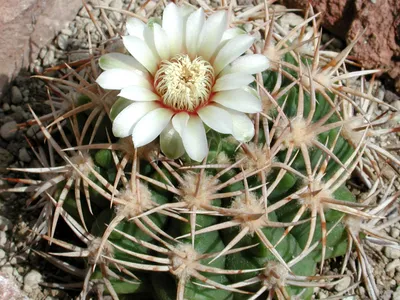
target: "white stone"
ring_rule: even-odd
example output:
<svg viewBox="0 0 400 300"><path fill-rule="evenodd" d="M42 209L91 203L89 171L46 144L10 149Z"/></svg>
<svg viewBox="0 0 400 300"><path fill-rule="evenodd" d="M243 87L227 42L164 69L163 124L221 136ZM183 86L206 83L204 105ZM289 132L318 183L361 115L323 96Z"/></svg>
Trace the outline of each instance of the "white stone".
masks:
<svg viewBox="0 0 400 300"><path fill-rule="evenodd" d="M396 109L400 111L400 100L397 100L393 103L392 104Z"/></svg>
<svg viewBox="0 0 400 300"><path fill-rule="evenodd" d="M114 0L110 3L110 7L117 9L122 10L123 4L121 0ZM122 16L121 13L115 11L111 11L113 12L110 12L110 17L115 19L116 21L120 21Z"/></svg>
<svg viewBox="0 0 400 300"><path fill-rule="evenodd" d="M342 279L341 279L337 285L335 285L335 290L339 292L344 290L350 286L351 282L351 278L348 276L347 276Z"/></svg>
<svg viewBox="0 0 400 300"><path fill-rule="evenodd" d="M39 55L40 58L43 59L44 59L45 55L46 57L47 51L48 51L46 47L45 47L41 49Z"/></svg>
<svg viewBox="0 0 400 300"><path fill-rule="evenodd" d="M385 268L386 272L389 272L394 270L399 267L400 267L400 259L396 259L391 262L387 264Z"/></svg>
<svg viewBox="0 0 400 300"><path fill-rule="evenodd" d="M2 231L6 231L10 230L13 226L12 227L12 222L8 219L6 217L0 216L0 230Z"/></svg>
<svg viewBox="0 0 400 300"><path fill-rule="evenodd" d="M400 235L400 230L398 228L394 227L393 228L392 226L390 235L394 238L398 238Z"/></svg>
<svg viewBox="0 0 400 300"><path fill-rule="evenodd" d="M0 260L1 260L6 257L6 254L4 250L2 249L0 249Z"/></svg>
<svg viewBox="0 0 400 300"><path fill-rule="evenodd" d="M14 270L12 266L6 265L7 266L3 266L1 269L1 272L6 274L7 275L12 277L13 275L13 270Z"/></svg>
<svg viewBox="0 0 400 300"><path fill-rule="evenodd" d="M46 54L44 58L43 59L43 66L48 66L52 65L53 61L54 61L55 55L54 50L49 50Z"/></svg>
<svg viewBox="0 0 400 300"><path fill-rule="evenodd" d="M329 297L325 294L325 293L321 291L321 292L318 293L318 298L321 299L325 299Z"/></svg>
<svg viewBox="0 0 400 300"><path fill-rule="evenodd" d="M81 7L83 8L79 11L78 15L84 18L90 18L88 13L86 7ZM89 11L93 10L93 7L89 4L87 4L87 9L88 7Z"/></svg>
<svg viewBox="0 0 400 300"><path fill-rule="evenodd" d="M24 280L24 285L23 290L28 293L30 293L39 287L39 284L42 280L42 276L39 272L35 270L31 270L30 272L25 275Z"/></svg>
<svg viewBox="0 0 400 300"><path fill-rule="evenodd" d="M0 231L0 248L4 248L5 244L6 246L7 240L7 236L6 232L2 231Z"/></svg>
<svg viewBox="0 0 400 300"><path fill-rule="evenodd" d="M396 300L400 300L400 285L393 294L393 298L391 299Z"/></svg>
<svg viewBox="0 0 400 300"><path fill-rule="evenodd" d="M400 250L398 249L397 249L390 247L385 247L384 252L384 253L387 258L394 259L400 258Z"/></svg>
<svg viewBox="0 0 400 300"><path fill-rule="evenodd" d="M68 36L64 34L60 34L57 39L57 45L58 45L60 49L65 50L67 49L69 42L69 38Z"/></svg>

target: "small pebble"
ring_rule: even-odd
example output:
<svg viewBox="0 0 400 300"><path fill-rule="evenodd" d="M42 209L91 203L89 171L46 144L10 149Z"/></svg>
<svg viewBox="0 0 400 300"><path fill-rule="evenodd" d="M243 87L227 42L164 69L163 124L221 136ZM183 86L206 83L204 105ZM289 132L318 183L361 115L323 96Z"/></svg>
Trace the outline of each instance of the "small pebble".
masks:
<svg viewBox="0 0 400 300"><path fill-rule="evenodd" d="M390 247L385 247L384 252L385 256L388 258L392 259L396 259L400 258L400 250L398 249L397 249Z"/></svg>
<svg viewBox="0 0 400 300"><path fill-rule="evenodd" d="M0 260L4 259L6 256L6 254L4 250L2 249L0 249Z"/></svg>
<svg viewBox="0 0 400 300"><path fill-rule="evenodd" d="M4 103L2 107L2 108L4 112L8 112L10 109L10 105L8 103Z"/></svg>
<svg viewBox="0 0 400 300"><path fill-rule="evenodd" d="M384 98L385 102L390 103L394 102L395 101L399 101L400 99L400 97L395 93L389 90L386 90L384 96Z"/></svg>
<svg viewBox="0 0 400 300"><path fill-rule="evenodd" d="M65 28L61 30L61 33L65 35L70 36L73 34L72 30L68 28Z"/></svg>
<svg viewBox="0 0 400 300"><path fill-rule="evenodd" d="M24 121L24 115L23 117L24 112L21 107L17 107L19 108L12 114L11 115L11 116L16 122L20 122L19 123ZM14 130L15 134L17 131L18 130Z"/></svg>
<svg viewBox="0 0 400 300"><path fill-rule="evenodd" d="M81 7L83 8L79 11L78 15L81 17L85 18L89 18L89 15L87 11L86 7ZM91 5L89 4L87 4L87 7L89 11L92 11L93 9Z"/></svg>
<svg viewBox="0 0 400 300"><path fill-rule="evenodd" d="M398 238L400 235L400 230L398 228L392 227L391 230L390 235L394 238Z"/></svg>
<svg viewBox="0 0 400 300"><path fill-rule="evenodd" d="M60 34L57 38L57 45L58 45L60 49L65 50L67 49L69 43L68 41L69 37L68 36L64 34Z"/></svg>
<svg viewBox="0 0 400 300"><path fill-rule="evenodd" d="M122 9L123 5L122 1L120 0L114 0L110 3L110 7L118 9ZM110 16L114 18L114 19L118 21L121 20L121 13L114 11L113 10L110 14Z"/></svg>
<svg viewBox="0 0 400 300"><path fill-rule="evenodd" d="M16 122L15 121L11 121L2 125L0 129L0 134L3 139L8 141L13 139L15 136L18 130L18 127Z"/></svg>
<svg viewBox="0 0 400 300"><path fill-rule="evenodd" d="M387 264L385 268L386 272L389 272L394 270L399 267L400 267L400 259L396 259L391 262Z"/></svg>
<svg viewBox="0 0 400 300"><path fill-rule="evenodd" d="M400 286L398 286L396 290L393 294L393 298L391 299L395 300L399 300L400 298Z"/></svg>
<svg viewBox="0 0 400 300"><path fill-rule="evenodd" d="M282 25L282 26L289 25L293 27L294 27L302 23L304 20L302 17L296 14L292 13L287 13L283 15L279 20Z"/></svg>
<svg viewBox="0 0 400 300"><path fill-rule="evenodd" d="M8 150L1 148L0 149L0 167L7 167L13 162L14 158L14 157Z"/></svg>
<svg viewBox="0 0 400 300"><path fill-rule="evenodd" d="M7 236L6 232L2 231L0 231L0 248L4 248L4 246L6 245L8 238L7 240Z"/></svg>
<svg viewBox="0 0 400 300"><path fill-rule="evenodd" d="M122 9L123 5L123 2L120 0L115 0L111 1L109 5L110 5L110 7L118 9Z"/></svg>
<svg viewBox="0 0 400 300"><path fill-rule="evenodd" d="M21 103L23 99L22 94L19 88L15 86L12 86L11 91L11 102L14 104L19 104Z"/></svg>
<svg viewBox="0 0 400 300"><path fill-rule="evenodd" d="M336 285L335 286L335 290L339 292L344 290L350 286L351 282L351 278L348 276L347 276L340 280L340 282Z"/></svg>
<svg viewBox="0 0 400 300"><path fill-rule="evenodd" d="M49 50L45 56L43 60L43 66L49 66L53 63L55 55L53 50Z"/></svg>
<svg viewBox="0 0 400 300"><path fill-rule="evenodd" d="M28 163L31 161L31 158L26 148L21 148L19 151L19 152L18 156L21 161Z"/></svg>
<svg viewBox="0 0 400 300"><path fill-rule="evenodd" d="M27 133L28 137L32 138L33 137L40 139L42 139L45 137L40 129L40 127L36 124L32 126L27 130Z"/></svg>
<svg viewBox="0 0 400 300"><path fill-rule="evenodd" d="M396 280L392 279L391 278L390 283L391 287L394 287L396 284Z"/></svg>
<svg viewBox="0 0 400 300"><path fill-rule="evenodd" d="M400 100L397 100L391 103L391 105L395 107L399 112L400 110Z"/></svg>
<svg viewBox="0 0 400 300"><path fill-rule="evenodd" d="M28 293L30 293L39 287L39 284L42 280L42 276L39 272L35 270L31 270L30 272L25 275L24 280L24 285L23 290Z"/></svg>
<svg viewBox="0 0 400 300"><path fill-rule="evenodd" d="M12 222L10 220L3 216L0 216L0 230L3 231L7 231L11 229L12 229L13 225L12 227Z"/></svg>
<svg viewBox="0 0 400 300"><path fill-rule="evenodd" d="M46 55L48 51L46 47L45 47L41 49L39 53L39 57L42 59L44 59L44 58Z"/></svg>
<svg viewBox="0 0 400 300"><path fill-rule="evenodd" d="M328 298L328 294L327 296L324 292L319 292L318 295L319 300L320 299L324 299Z"/></svg>

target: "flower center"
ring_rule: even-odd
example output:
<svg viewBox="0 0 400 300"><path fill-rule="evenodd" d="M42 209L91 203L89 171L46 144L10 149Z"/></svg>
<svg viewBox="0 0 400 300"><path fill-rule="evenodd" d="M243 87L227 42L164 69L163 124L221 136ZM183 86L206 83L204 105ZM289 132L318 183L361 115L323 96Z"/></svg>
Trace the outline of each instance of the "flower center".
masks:
<svg viewBox="0 0 400 300"><path fill-rule="evenodd" d="M169 60L163 60L160 64L159 68L155 75L155 87L157 91L162 98L162 102L166 105L174 109L192 112L202 105L206 104L209 98L214 81L214 70L210 63L204 60L199 56L192 61L186 54L179 54Z"/></svg>

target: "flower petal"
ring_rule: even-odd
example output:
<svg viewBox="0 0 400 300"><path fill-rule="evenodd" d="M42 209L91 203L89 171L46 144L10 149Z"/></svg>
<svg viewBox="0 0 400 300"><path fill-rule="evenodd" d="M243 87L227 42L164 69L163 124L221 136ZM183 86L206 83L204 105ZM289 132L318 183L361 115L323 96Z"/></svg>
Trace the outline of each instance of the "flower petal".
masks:
<svg viewBox="0 0 400 300"><path fill-rule="evenodd" d="M98 77L96 81L102 88L107 89L122 89L129 86L141 86L150 89L153 87L146 78L146 77L142 75L138 72L124 69L111 69L105 71Z"/></svg>
<svg viewBox="0 0 400 300"><path fill-rule="evenodd" d="M243 34L247 34L247 32L240 28L236 27L232 28L230 28L224 31L223 35L221 39L221 43L226 42L238 36L239 35Z"/></svg>
<svg viewBox="0 0 400 300"><path fill-rule="evenodd" d="M249 113L255 113L260 112L262 108L261 104L261 100L257 97L249 92L248 92L243 89L237 89L233 90L224 91L216 93L212 99L213 101L222 105L228 108L242 112Z"/></svg>
<svg viewBox="0 0 400 300"><path fill-rule="evenodd" d="M143 146L151 142L160 135L160 134L168 124L173 114L171 110L164 108L158 108L153 110L144 116L137 124L134 128L132 133L132 137L134 144L135 148ZM141 102L144 103L155 103L153 102Z"/></svg>
<svg viewBox="0 0 400 300"><path fill-rule="evenodd" d="M233 125L233 135L238 141L243 142L248 142L253 138L255 131L254 125L250 118L245 114L232 110L227 109L229 110L227 111L231 114Z"/></svg>
<svg viewBox="0 0 400 300"><path fill-rule="evenodd" d="M195 10L194 6L189 5L185 4L178 6L179 12L183 19L186 21L190 14L192 14Z"/></svg>
<svg viewBox="0 0 400 300"><path fill-rule="evenodd" d="M244 30L237 27L233 27L235 28L232 28L225 30L220 42L214 53L214 55L218 53L224 47L228 41L234 38L239 35L244 34L248 34Z"/></svg>
<svg viewBox="0 0 400 300"><path fill-rule="evenodd" d="M182 156L185 152L185 151L182 140L178 132L175 130L170 122L166 128L164 129L160 135L160 146L162 151L168 158L172 159L176 159Z"/></svg>
<svg viewBox="0 0 400 300"><path fill-rule="evenodd" d="M119 94L118 96L123 97L130 100L137 101L152 101L159 100L159 96L148 89L143 87L137 86L128 86L130 87L123 88Z"/></svg>
<svg viewBox="0 0 400 300"><path fill-rule="evenodd" d="M191 116L188 121L186 126L183 131L182 138L185 149L190 158L194 160L199 162L203 160L206 156L208 151L208 147L206 135L203 123L199 117L195 116Z"/></svg>
<svg viewBox="0 0 400 300"><path fill-rule="evenodd" d="M250 74L254 74L259 73L264 71L270 67L270 63L269 59L265 56L261 54L251 54L240 57L236 60L228 67L224 69L221 73L222 75L239 72L242 72Z"/></svg>
<svg viewBox="0 0 400 300"><path fill-rule="evenodd" d="M205 22L205 16L204 12L202 8L199 8L199 9L190 15L187 21L186 26L186 48L188 53L191 58L194 58L197 54L198 51L199 37Z"/></svg>
<svg viewBox="0 0 400 300"><path fill-rule="evenodd" d="M126 108L133 103L131 102L133 101L120 97L118 97L110 109L109 116L111 121L114 121L118 114L120 113Z"/></svg>
<svg viewBox="0 0 400 300"><path fill-rule="evenodd" d="M221 133L228 134L232 134L233 130L231 115L224 109L213 105L208 105L198 110L198 114L202 121L208 126L214 130Z"/></svg>
<svg viewBox="0 0 400 300"><path fill-rule="evenodd" d="M243 86L247 86L249 84L254 81L254 77L248 74L244 73L234 73L232 74L228 74L221 77L217 79L217 80L213 87L213 91L215 92L219 91L236 89Z"/></svg>
<svg viewBox="0 0 400 300"><path fill-rule="evenodd" d="M110 53L103 55L99 60L99 65L103 70L118 69L134 70L138 70L146 74L148 73L146 69L133 57L132 56L119 53Z"/></svg>
<svg viewBox="0 0 400 300"><path fill-rule="evenodd" d="M131 17L133 18L128 18L126 24L126 28L129 35L132 36L139 37L137 38L143 39L143 31L145 27L145 23L142 21L136 18Z"/></svg>
<svg viewBox="0 0 400 300"><path fill-rule="evenodd" d="M170 49L168 37L165 32L159 24L155 23L153 25L155 46L159 55L163 60L165 59L169 59L170 55Z"/></svg>
<svg viewBox="0 0 400 300"><path fill-rule="evenodd" d="M158 61L147 44L142 40L136 37L132 36L123 36L123 42L125 47L133 57L137 59L153 76L157 69L157 63Z"/></svg>
<svg viewBox="0 0 400 300"><path fill-rule="evenodd" d="M180 112L173 117L172 122L174 129L182 136L184 128L187 126L187 123L189 119L189 115L185 112Z"/></svg>
<svg viewBox="0 0 400 300"><path fill-rule="evenodd" d="M125 137L131 135L134 127L139 120L145 115L149 112L157 108L158 104L155 102L135 102L124 109L118 114L114 120L112 125L112 129L114 136L119 137Z"/></svg>
<svg viewBox="0 0 400 300"><path fill-rule="evenodd" d="M230 63L236 59L241 55L247 50L248 50L253 43L254 42L254 38L248 35L243 34L236 37L228 41L221 49L218 53L213 63L215 74L219 74L222 70L224 68Z"/></svg>
<svg viewBox="0 0 400 300"><path fill-rule="evenodd" d="M153 28L146 26L143 32L144 40L147 45L152 52L153 56L157 59L158 63L160 60L160 56L159 58L158 52L155 45L155 41L154 32Z"/></svg>
<svg viewBox="0 0 400 300"><path fill-rule="evenodd" d="M177 54L181 51L183 42L183 19L177 6L173 3L169 3L164 10L163 14L162 23L162 27L165 31L168 37L170 46L171 56Z"/></svg>
<svg viewBox="0 0 400 300"><path fill-rule="evenodd" d="M211 58L218 46L220 42L224 32L227 26L227 15L225 11L218 11L210 16L205 23L202 30L199 41L200 43L198 49L198 55L204 57L202 58L208 61Z"/></svg>

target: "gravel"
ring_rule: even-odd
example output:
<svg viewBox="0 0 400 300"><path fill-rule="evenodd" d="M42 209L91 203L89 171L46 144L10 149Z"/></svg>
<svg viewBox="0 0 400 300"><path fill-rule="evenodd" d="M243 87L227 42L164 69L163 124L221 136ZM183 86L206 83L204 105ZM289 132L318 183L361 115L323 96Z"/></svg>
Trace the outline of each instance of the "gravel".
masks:
<svg viewBox="0 0 400 300"><path fill-rule="evenodd" d="M10 166L10 165L14 160L14 156L8 151L6 149L0 148L0 167L4 168Z"/></svg>

